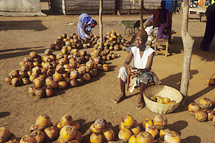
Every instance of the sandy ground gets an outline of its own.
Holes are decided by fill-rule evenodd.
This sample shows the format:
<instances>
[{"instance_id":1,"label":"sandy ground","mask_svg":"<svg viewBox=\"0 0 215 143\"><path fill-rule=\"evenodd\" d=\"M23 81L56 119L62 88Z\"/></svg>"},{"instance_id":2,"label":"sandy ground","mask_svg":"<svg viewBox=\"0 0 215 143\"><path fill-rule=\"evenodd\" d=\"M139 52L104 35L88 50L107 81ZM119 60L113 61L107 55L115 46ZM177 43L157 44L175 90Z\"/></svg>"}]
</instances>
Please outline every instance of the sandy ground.
<instances>
[{"instance_id":1,"label":"sandy ground","mask_svg":"<svg viewBox=\"0 0 215 143\"><path fill-rule=\"evenodd\" d=\"M103 118L111 122L117 129L123 115L129 112L140 124L146 118L153 119L156 114L152 112L146 107L141 110L135 109L138 95L138 90L133 94L126 94L130 97L117 105L113 103L113 99L120 94L119 81L117 78L118 71L127 55L125 51L114 52L121 55L121 57L107 62L111 69L107 72L102 72L90 82L81 86L64 90L60 90L56 91L56 96L51 98L39 99L29 95L27 90L30 85L15 87L5 84L4 79L11 70L19 69L19 62L23 60L31 51L35 51L43 56L45 51L58 37L64 33L70 34L77 33L76 27L78 15L55 15L49 13L48 17L1 17L0 28L0 95L0 126L4 126L9 128L11 132L20 137L28 133L29 126L34 123L37 117L42 114L46 114L50 116L53 123L57 122L64 114L71 114L74 119L80 121L82 126L81 131L83 134L83 143L89 142L89 126L98 118ZM194 101L198 102L201 98L206 97L211 99L215 99L215 91L214 87L208 87L206 81L215 71L215 39L211 44L210 51L206 52L199 50L199 45L205 32L205 16L202 23L195 18L199 17L195 14L190 16L189 23L189 31L195 40L194 48L190 70L190 82L188 94L190 101ZM176 32L173 42L170 45L169 51L171 55L167 57L159 55L154 58L153 69L161 80L164 83L179 90L181 78L184 53L182 43L180 31L182 18L182 14L175 14L173 17L173 28ZM215 128L210 120L202 123L197 121L194 117L190 115L186 108L181 107L172 113L166 115L168 119L168 128L176 131L180 134L181 138L184 143L215 143ZM135 19L139 19L139 15L103 15L104 34L112 29L123 35L126 39L130 40L132 38L125 36L123 27L119 24L121 20ZM99 35L99 27L97 26L92 33ZM72 26L64 26L66 21L76 24ZM98 15L91 15L94 19L98 20ZM144 15L146 19L150 16ZM92 52L92 48L87 50Z\"/></svg>"}]
</instances>

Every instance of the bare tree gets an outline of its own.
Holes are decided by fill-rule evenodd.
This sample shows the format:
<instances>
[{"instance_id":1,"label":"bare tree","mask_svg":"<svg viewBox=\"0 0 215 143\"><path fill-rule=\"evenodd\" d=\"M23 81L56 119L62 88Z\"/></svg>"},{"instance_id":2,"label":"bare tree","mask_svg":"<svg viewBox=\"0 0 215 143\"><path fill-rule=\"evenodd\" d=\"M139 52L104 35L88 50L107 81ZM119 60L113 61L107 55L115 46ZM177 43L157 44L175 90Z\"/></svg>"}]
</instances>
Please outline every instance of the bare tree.
<instances>
[{"instance_id":1,"label":"bare tree","mask_svg":"<svg viewBox=\"0 0 215 143\"><path fill-rule=\"evenodd\" d=\"M99 26L100 40L100 45L102 49L103 47L103 31L102 18L103 2L103 0L100 0L99 11Z\"/></svg>"},{"instance_id":2,"label":"bare tree","mask_svg":"<svg viewBox=\"0 0 215 143\"><path fill-rule=\"evenodd\" d=\"M190 76L190 68L192 53L194 41L193 37L188 33L188 28L189 10L189 0L184 0L183 15L181 31L181 35L183 43L184 51L184 57L183 68L181 82L180 91L186 98L188 91Z\"/></svg>"}]
</instances>

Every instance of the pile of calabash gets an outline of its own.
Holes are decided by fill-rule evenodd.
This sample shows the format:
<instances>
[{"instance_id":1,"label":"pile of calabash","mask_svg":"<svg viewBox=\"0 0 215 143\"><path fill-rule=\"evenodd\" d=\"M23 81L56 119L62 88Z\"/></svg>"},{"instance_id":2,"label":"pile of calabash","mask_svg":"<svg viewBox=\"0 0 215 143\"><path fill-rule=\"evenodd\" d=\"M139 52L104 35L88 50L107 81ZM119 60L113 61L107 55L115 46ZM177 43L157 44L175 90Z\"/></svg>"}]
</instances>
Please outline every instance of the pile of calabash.
<instances>
[{"instance_id":1,"label":"pile of calabash","mask_svg":"<svg viewBox=\"0 0 215 143\"><path fill-rule=\"evenodd\" d=\"M30 52L29 56L24 58L22 62L20 62L20 70L14 70L9 73L7 77L5 77L5 82L6 82L15 86L25 85L31 83L29 82L33 81L33 77L40 77L38 76L42 73L38 69L42 62L42 57L35 52Z\"/></svg>"},{"instance_id":2,"label":"pile of calabash","mask_svg":"<svg viewBox=\"0 0 215 143\"><path fill-rule=\"evenodd\" d=\"M82 140L82 135L80 131L79 132L80 127L80 123L78 121L74 121L71 115L67 114L62 117L60 121L58 121L54 126L50 118L48 115L41 115L37 118L35 123L30 126L29 133L21 137L21 139L15 137L11 138L8 138L9 134L10 133L8 129L1 129L5 127L0 127L0 136L4 135L5 139L0 143L46 143L56 141L56 143L80 143Z\"/></svg>"},{"instance_id":3,"label":"pile of calabash","mask_svg":"<svg viewBox=\"0 0 215 143\"><path fill-rule=\"evenodd\" d=\"M100 143L113 141L115 138L115 133L114 128L110 122L108 122L104 119L98 118L100 119L95 120L95 121L90 127L90 131L92 134L90 136L90 142L93 143Z\"/></svg>"},{"instance_id":4,"label":"pile of calabash","mask_svg":"<svg viewBox=\"0 0 215 143\"><path fill-rule=\"evenodd\" d=\"M88 54L85 50L80 51L76 49L65 52L62 48L62 53L54 54L50 48L45 51L45 56L42 57L35 52L30 52L29 57L25 57L20 64L21 70L15 70L11 71L7 77L5 78L5 82L12 85L17 86L25 85L30 83L34 83L28 90L30 94L40 98L53 96L54 92L53 90L58 88L63 89L69 87L67 86L73 87L78 86L90 81L92 76L93 77L98 74L98 71L108 71L109 68L105 61L111 59L105 56L110 55L110 51L104 51L94 50L92 54ZM115 58L119 56L112 53L110 58Z\"/></svg>"},{"instance_id":5,"label":"pile of calabash","mask_svg":"<svg viewBox=\"0 0 215 143\"><path fill-rule=\"evenodd\" d=\"M82 135L80 131L79 132L80 127L80 123L78 121L74 121L71 115L67 114L63 116L60 121L59 121L54 125L53 125L49 116L45 115L40 115L36 120L35 124L31 125L29 131L30 129L30 135L26 135L22 137L20 141L20 143L24 143L29 141L25 141L26 137L28 137L36 139L36 142L43 143L48 142L52 142L56 140L57 143L62 143L69 142L75 140L74 143L80 143L82 140ZM21 142L23 139L24 141L25 142Z\"/></svg>"},{"instance_id":6,"label":"pile of calabash","mask_svg":"<svg viewBox=\"0 0 215 143\"><path fill-rule=\"evenodd\" d=\"M207 80L207 84L210 86L215 86L215 72L212 76L212 77Z\"/></svg>"},{"instance_id":7,"label":"pile of calabash","mask_svg":"<svg viewBox=\"0 0 215 143\"><path fill-rule=\"evenodd\" d=\"M19 143L19 138L18 138L12 133L11 133L9 129L5 127L0 127L0 143Z\"/></svg>"},{"instance_id":8,"label":"pile of calabash","mask_svg":"<svg viewBox=\"0 0 215 143\"><path fill-rule=\"evenodd\" d=\"M115 32L117 31L112 30L108 32L103 36L103 47L104 49L108 49L112 51L125 50L123 51L127 50L124 48L129 45L129 43L126 39L121 36L121 34L117 33ZM99 38L94 46L94 48L99 48L97 49L103 48L100 45L100 38Z\"/></svg>"},{"instance_id":9,"label":"pile of calabash","mask_svg":"<svg viewBox=\"0 0 215 143\"><path fill-rule=\"evenodd\" d=\"M93 47L97 49L107 49L116 51L121 50L125 50L125 46L128 46L129 42L118 33L117 33L113 30L108 32L103 36L103 46L104 47L100 46L100 40L99 36L95 35L93 36L89 39L85 38L81 39L78 37L76 33L72 33L71 36L70 36L65 33L64 33L60 36L58 36L57 40L52 44L50 46L51 49L59 50L64 49L71 51L73 49L84 49Z\"/></svg>"},{"instance_id":10,"label":"pile of calabash","mask_svg":"<svg viewBox=\"0 0 215 143\"><path fill-rule=\"evenodd\" d=\"M122 117L122 120L120 124L120 130L118 134L119 139L124 142L135 143L144 143L142 142L153 143L155 142L160 143L180 143L181 141L179 134L174 131L170 131L169 129L164 129L167 124L167 120L166 116L158 114L154 117L154 120L150 120L149 118L145 118L142 123L142 125L143 131L141 128L138 124L138 123L131 115L127 114Z\"/></svg>"},{"instance_id":11,"label":"pile of calabash","mask_svg":"<svg viewBox=\"0 0 215 143\"><path fill-rule=\"evenodd\" d=\"M190 114L195 116L195 117L198 121L203 122L208 120L209 121L213 121L213 125L215 126L215 100L211 100L208 98L204 98L200 99L198 104L194 102L189 104L188 106L188 110Z\"/></svg>"},{"instance_id":12,"label":"pile of calabash","mask_svg":"<svg viewBox=\"0 0 215 143\"><path fill-rule=\"evenodd\" d=\"M80 39L77 35L76 33L72 33L71 36L70 36L65 33L61 34L63 35L57 37L57 40L53 43L55 44L51 44L50 47L51 49L60 50L64 47L67 47L69 49L76 49L89 48L96 43L99 37L96 35L93 36L90 40L86 38L80 40Z\"/></svg>"}]
</instances>

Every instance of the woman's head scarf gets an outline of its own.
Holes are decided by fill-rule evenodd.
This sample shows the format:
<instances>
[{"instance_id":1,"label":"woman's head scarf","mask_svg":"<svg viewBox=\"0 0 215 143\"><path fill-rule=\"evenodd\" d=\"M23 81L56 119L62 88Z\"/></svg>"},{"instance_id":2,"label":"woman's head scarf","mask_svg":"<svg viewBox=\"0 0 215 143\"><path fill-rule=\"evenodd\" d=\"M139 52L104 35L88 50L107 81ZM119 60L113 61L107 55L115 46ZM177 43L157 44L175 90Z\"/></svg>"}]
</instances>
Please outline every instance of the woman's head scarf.
<instances>
[{"instance_id":1,"label":"woman's head scarf","mask_svg":"<svg viewBox=\"0 0 215 143\"><path fill-rule=\"evenodd\" d=\"M91 26L94 27L98 24L97 23L95 19L94 21L92 18L91 22Z\"/></svg>"}]
</instances>

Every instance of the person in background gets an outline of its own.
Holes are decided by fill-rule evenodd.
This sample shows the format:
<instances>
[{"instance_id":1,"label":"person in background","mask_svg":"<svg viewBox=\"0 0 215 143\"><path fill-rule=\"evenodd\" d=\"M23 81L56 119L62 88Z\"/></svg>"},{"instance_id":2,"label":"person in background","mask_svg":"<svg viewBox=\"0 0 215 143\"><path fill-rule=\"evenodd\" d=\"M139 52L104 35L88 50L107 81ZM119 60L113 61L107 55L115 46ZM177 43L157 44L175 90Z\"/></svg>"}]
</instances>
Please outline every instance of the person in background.
<instances>
[{"instance_id":1,"label":"person in background","mask_svg":"<svg viewBox=\"0 0 215 143\"><path fill-rule=\"evenodd\" d=\"M161 4L161 9L155 10L153 13L153 27L158 27L158 31L157 38L160 39L165 39L169 36L163 33L163 32L165 28L169 29L171 25L171 17L169 12L166 8L165 10L165 1L162 1Z\"/></svg>"},{"instance_id":2,"label":"person in background","mask_svg":"<svg viewBox=\"0 0 215 143\"><path fill-rule=\"evenodd\" d=\"M93 35L91 29L95 27L97 24L97 22L91 18L92 17L85 13L82 13L79 17L77 28L79 35L81 39L86 38L90 39Z\"/></svg>"},{"instance_id":3,"label":"person in background","mask_svg":"<svg viewBox=\"0 0 215 143\"><path fill-rule=\"evenodd\" d=\"M165 39L169 36L164 33L163 34L164 29L169 29L170 31L171 23L171 17L170 12L166 9L165 8L166 3L165 1L161 1L161 8L159 9L153 10L155 9L149 10L145 9L143 10L147 12L148 13L154 14L152 15L154 16L150 17L151 20L150 21L152 22L153 28L158 27L158 31L157 36L158 39Z\"/></svg>"},{"instance_id":4,"label":"person in background","mask_svg":"<svg viewBox=\"0 0 215 143\"><path fill-rule=\"evenodd\" d=\"M127 80L128 84L130 83L130 76L133 76L135 78L134 83L134 88L140 87L140 92L136 108L138 109L142 109L144 107L143 92L145 89L147 87L153 83L154 83L154 80L152 72L150 71L152 66L153 58L155 54L154 50L153 49L146 46L145 44L147 40L147 33L143 30L139 30L134 36L131 41L131 49L127 57L124 62L123 67L120 68L119 72L118 77L120 80L120 86L121 94L117 97L114 99L114 103L118 103L122 101L126 98L125 89L125 84ZM132 60L133 58L133 65L129 65ZM133 45L134 42L134 47Z\"/></svg>"},{"instance_id":5,"label":"person in background","mask_svg":"<svg viewBox=\"0 0 215 143\"><path fill-rule=\"evenodd\" d=\"M209 47L212 41L215 34L215 3L211 5L207 8L206 13L207 22L206 23L206 28L204 36L201 43L200 48L204 51L210 50L209 49Z\"/></svg>"}]
</instances>

